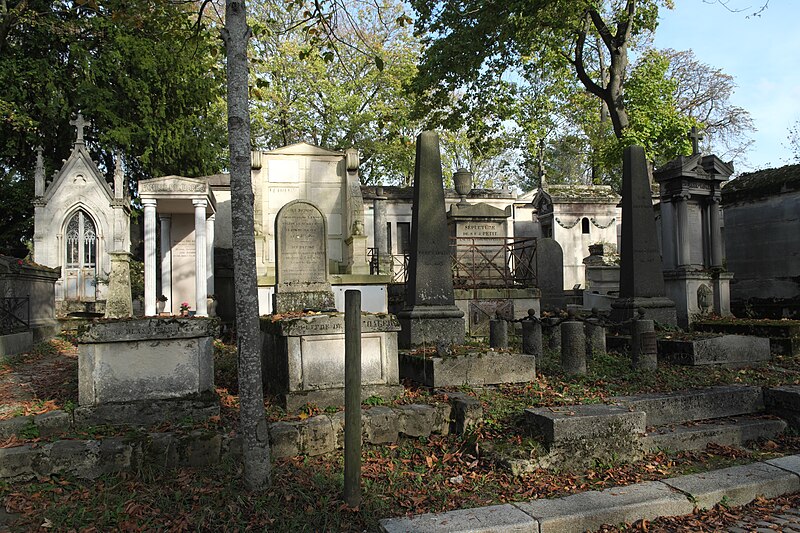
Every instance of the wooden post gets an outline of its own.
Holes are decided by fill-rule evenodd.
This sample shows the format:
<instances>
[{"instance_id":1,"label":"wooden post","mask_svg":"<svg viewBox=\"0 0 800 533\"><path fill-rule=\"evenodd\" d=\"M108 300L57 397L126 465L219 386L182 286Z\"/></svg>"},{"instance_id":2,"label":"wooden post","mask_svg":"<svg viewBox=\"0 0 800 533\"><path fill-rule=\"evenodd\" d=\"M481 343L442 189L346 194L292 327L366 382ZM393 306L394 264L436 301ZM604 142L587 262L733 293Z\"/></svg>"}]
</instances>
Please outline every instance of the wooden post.
<instances>
[{"instance_id":1,"label":"wooden post","mask_svg":"<svg viewBox=\"0 0 800 533\"><path fill-rule=\"evenodd\" d=\"M357 290L346 290L345 295L345 416L344 439L344 499L346 504L352 508L359 506L361 498L360 476L361 466L361 312L361 293Z\"/></svg>"}]
</instances>

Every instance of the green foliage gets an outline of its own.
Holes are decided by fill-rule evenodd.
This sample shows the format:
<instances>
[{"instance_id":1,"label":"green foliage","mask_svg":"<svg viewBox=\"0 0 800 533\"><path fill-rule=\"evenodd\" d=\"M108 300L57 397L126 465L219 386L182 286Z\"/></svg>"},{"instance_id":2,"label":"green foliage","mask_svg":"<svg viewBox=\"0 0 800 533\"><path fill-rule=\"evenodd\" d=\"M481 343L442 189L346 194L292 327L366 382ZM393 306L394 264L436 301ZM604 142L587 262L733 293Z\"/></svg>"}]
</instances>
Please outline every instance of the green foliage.
<instances>
[{"instance_id":1,"label":"green foliage","mask_svg":"<svg viewBox=\"0 0 800 533\"><path fill-rule=\"evenodd\" d=\"M131 259L129 264L130 274L131 293L134 300L144 297L144 263L141 261Z\"/></svg>"},{"instance_id":2,"label":"green foliage","mask_svg":"<svg viewBox=\"0 0 800 533\"><path fill-rule=\"evenodd\" d=\"M331 150L342 150L355 146L361 151L361 178L364 183L409 183L413 173L414 137L418 127L410 118L405 87L415 73L419 47L409 28L400 23L401 6L393 2L384 2L371 6L354 2L346 3L347 16L339 19L333 49L320 40L319 33L327 30L316 25L306 26L293 21L303 20L304 12L299 7L288 5L281 8L267 2L256 4L251 21L254 31L250 94L252 102L252 134L255 145L265 150L303 141Z\"/></svg>"},{"instance_id":3,"label":"green foliage","mask_svg":"<svg viewBox=\"0 0 800 533\"><path fill-rule=\"evenodd\" d=\"M215 339L214 344L214 381L216 386L227 390L229 394L237 395L239 390L238 381L238 363L237 361L238 353L235 345L225 344L221 341Z\"/></svg>"},{"instance_id":4,"label":"green foliage","mask_svg":"<svg viewBox=\"0 0 800 533\"><path fill-rule=\"evenodd\" d=\"M75 131L68 121L79 109L92 124L85 133L89 151L109 179L113 170L113 150L121 151L131 189L142 178L172 173L193 176L220 170L224 151L224 123L218 102L223 90L217 67L218 42L206 27L194 28L194 6L163 0L95 0L74 3L61 0L10 1L8 12L0 14L0 86L5 87L0 96L0 201L4 218L0 246L18 246L20 236L29 238L32 228L30 218L35 146L42 145L47 176L59 168L70 153Z\"/></svg>"}]
</instances>

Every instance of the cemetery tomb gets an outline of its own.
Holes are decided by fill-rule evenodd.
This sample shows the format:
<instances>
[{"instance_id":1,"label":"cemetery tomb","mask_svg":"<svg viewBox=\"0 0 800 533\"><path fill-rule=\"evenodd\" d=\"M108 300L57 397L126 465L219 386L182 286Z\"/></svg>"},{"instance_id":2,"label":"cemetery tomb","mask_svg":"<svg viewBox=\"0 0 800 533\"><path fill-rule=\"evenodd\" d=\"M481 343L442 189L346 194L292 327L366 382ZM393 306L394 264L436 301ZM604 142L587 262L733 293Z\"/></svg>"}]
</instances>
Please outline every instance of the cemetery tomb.
<instances>
[{"instance_id":1,"label":"cemetery tomb","mask_svg":"<svg viewBox=\"0 0 800 533\"><path fill-rule=\"evenodd\" d=\"M124 186L124 176L121 161L117 157L112 188L92 160L84 140L84 129L89 123L78 113L77 118L70 123L78 130L71 153L49 183L46 182L42 149L37 149L35 177L33 256L35 262L48 267L61 269L61 275L55 284L57 313L80 312L99 312L104 311L108 279L111 273L111 252L130 252L130 201Z\"/></svg>"}]
</instances>

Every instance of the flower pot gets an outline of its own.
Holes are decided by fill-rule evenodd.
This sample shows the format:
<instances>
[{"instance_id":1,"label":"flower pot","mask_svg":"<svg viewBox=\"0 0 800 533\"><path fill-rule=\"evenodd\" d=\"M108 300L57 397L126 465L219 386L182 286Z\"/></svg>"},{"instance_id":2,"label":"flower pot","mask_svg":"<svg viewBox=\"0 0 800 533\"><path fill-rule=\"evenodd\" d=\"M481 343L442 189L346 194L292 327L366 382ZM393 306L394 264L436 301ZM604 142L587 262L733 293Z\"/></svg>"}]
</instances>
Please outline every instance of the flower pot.
<instances>
[{"instance_id":1,"label":"flower pot","mask_svg":"<svg viewBox=\"0 0 800 533\"><path fill-rule=\"evenodd\" d=\"M156 310L159 315L164 312L166 304L166 302L164 301L157 301L156 306Z\"/></svg>"}]
</instances>

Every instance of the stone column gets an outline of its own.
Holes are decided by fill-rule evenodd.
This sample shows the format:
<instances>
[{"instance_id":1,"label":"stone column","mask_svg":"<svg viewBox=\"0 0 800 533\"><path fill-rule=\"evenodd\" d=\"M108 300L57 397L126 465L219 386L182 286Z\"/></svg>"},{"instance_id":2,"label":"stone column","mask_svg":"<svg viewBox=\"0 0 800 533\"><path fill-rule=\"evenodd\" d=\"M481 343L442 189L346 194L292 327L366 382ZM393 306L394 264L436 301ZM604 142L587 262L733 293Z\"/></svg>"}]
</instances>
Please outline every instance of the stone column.
<instances>
[{"instance_id":1,"label":"stone column","mask_svg":"<svg viewBox=\"0 0 800 533\"><path fill-rule=\"evenodd\" d=\"M661 201L661 211L662 261L663 269L672 270L677 266L676 251L677 250L676 243L677 240L675 214L675 203L672 201Z\"/></svg>"},{"instance_id":2,"label":"stone column","mask_svg":"<svg viewBox=\"0 0 800 533\"><path fill-rule=\"evenodd\" d=\"M682 194L675 198L676 203L678 236L677 251L677 267L684 267L690 265L690 245L688 211L688 204L689 194Z\"/></svg>"},{"instance_id":3,"label":"stone column","mask_svg":"<svg viewBox=\"0 0 800 533\"><path fill-rule=\"evenodd\" d=\"M156 315L156 218L156 209L157 201L154 199L143 199L142 203L144 211L144 256L145 312L145 316L152 316Z\"/></svg>"},{"instance_id":4,"label":"stone column","mask_svg":"<svg viewBox=\"0 0 800 533\"><path fill-rule=\"evenodd\" d=\"M645 370L657 370L657 341L654 326L654 321L639 318L632 321L631 353L632 365L634 369Z\"/></svg>"},{"instance_id":5,"label":"stone column","mask_svg":"<svg viewBox=\"0 0 800 533\"><path fill-rule=\"evenodd\" d=\"M161 275L161 293L168 298L168 308L175 312L173 305L173 300L171 290L172 271L171 250L171 216L162 214L159 218L160 222L160 243Z\"/></svg>"},{"instance_id":6,"label":"stone column","mask_svg":"<svg viewBox=\"0 0 800 533\"><path fill-rule=\"evenodd\" d=\"M537 357L542 356L542 328L540 320L536 318L536 313L535 309L529 309L528 314L530 319L522 321L522 349L524 354L533 355Z\"/></svg>"},{"instance_id":7,"label":"stone column","mask_svg":"<svg viewBox=\"0 0 800 533\"><path fill-rule=\"evenodd\" d=\"M579 321L575 320L568 320L561 323L561 365L562 369L566 374L575 375L583 375L587 373L586 358L586 343L583 324Z\"/></svg>"},{"instance_id":8,"label":"stone column","mask_svg":"<svg viewBox=\"0 0 800 533\"><path fill-rule=\"evenodd\" d=\"M708 205L709 213L711 260L711 268L722 268L723 264L722 242L719 198L712 198Z\"/></svg>"},{"instance_id":9,"label":"stone column","mask_svg":"<svg viewBox=\"0 0 800 533\"><path fill-rule=\"evenodd\" d=\"M391 268L390 251L388 245L388 241L386 205L386 198L384 195L383 187L376 187L376 196L373 201L373 209L374 245L377 256L378 274L388 274Z\"/></svg>"},{"instance_id":10,"label":"stone column","mask_svg":"<svg viewBox=\"0 0 800 533\"><path fill-rule=\"evenodd\" d=\"M214 251L215 229L215 214L211 214L206 221L206 244L207 254L206 258L207 276L207 295L215 294L214 263Z\"/></svg>"},{"instance_id":11,"label":"stone column","mask_svg":"<svg viewBox=\"0 0 800 533\"><path fill-rule=\"evenodd\" d=\"M502 317L496 316L495 318L490 320L490 347L500 349L508 349L508 324Z\"/></svg>"},{"instance_id":12,"label":"stone column","mask_svg":"<svg viewBox=\"0 0 800 533\"><path fill-rule=\"evenodd\" d=\"M207 316L207 273L206 262L207 258L206 241L206 214L207 200L203 199L193 199L195 222L195 282L196 287L195 302L195 316Z\"/></svg>"}]
</instances>

